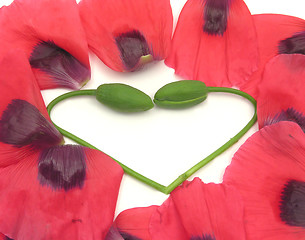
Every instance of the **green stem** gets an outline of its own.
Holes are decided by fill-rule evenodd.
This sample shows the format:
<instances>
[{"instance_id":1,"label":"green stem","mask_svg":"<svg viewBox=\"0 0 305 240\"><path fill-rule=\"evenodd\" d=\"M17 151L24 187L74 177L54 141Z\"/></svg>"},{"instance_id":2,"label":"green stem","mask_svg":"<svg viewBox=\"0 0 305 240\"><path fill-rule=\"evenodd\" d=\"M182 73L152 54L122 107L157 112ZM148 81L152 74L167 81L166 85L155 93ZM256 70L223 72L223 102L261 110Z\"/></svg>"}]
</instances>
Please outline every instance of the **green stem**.
<instances>
[{"instance_id":1,"label":"green stem","mask_svg":"<svg viewBox=\"0 0 305 240\"><path fill-rule=\"evenodd\" d=\"M51 111L55 105L62 101L71 97L80 96L86 96L84 95L95 96L96 94L96 90L94 89L91 89L87 90L81 90L69 92L61 95L56 98L49 103L47 107L47 110L50 116Z\"/></svg>"},{"instance_id":2,"label":"green stem","mask_svg":"<svg viewBox=\"0 0 305 240\"><path fill-rule=\"evenodd\" d=\"M257 119L256 102L256 101L253 97L246 93L236 89L220 87L208 87L208 92L221 92L230 93L244 97L252 103L254 107L254 115L244 128L239 132L232 138L227 142L215 151L198 163L181 175L167 187L166 195L167 194L168 194L197 171L211 161L229 148L237 142L255 123Z\"/></svg>"},{"instance_id":3,"label":"green stem","mask_svg":"<svg viewBox=\"0 0 305 240\"><path fill-rule=\"evenodd\" d=\"M131 169L117 160L112 157L108 155L110 157L120 165L123 169L125 173L139 180L156 189L161 192L165 193L166 191L166 187L146 177ZM78 90L80 91L75 91L66 93L56 98L47 106L47 110L50 116L52 110L55 105L64 100L72 97L88 95L93 96L95 96L96 90ZM66 137L83 146L102 151L97 148L84 140L67 131L63 129L58 126L53 122L54 125L62 135Z\"/></svg>"},{"instance_id":4,"label":"green stem","mask_svg":"<svg viewBox=\"0 0 305 240\"><path fill-rule=\"evenodd\" d=\"M122 167L125 173L141 181L163 193L168 194L197 171L218 156L225 151L239 140L255 123L257 118L256 109L256 101L253 97L246 93L236 89L219 87L208 87L208 92L221 92L230 93L241 96L245 98L250 101L253 105L255 110L253 116L246 126L238 133L226 143L219 148L211 154L198 163L181 175L169 185L166 187L146 177L131 169L117 160L111 157L114 160ZM55 105L64 100L72 97L88 95L95 96L96 90L80 90L78 91L69 92L60 96L56 98L49 104L47 108L49 115L51 115L51 111ZM94 149L99 150L99 149L87 142L83 140L71 133L65 130L54 124L57 129L66 137L81 145Z\"/></svg>"}]
</instances>

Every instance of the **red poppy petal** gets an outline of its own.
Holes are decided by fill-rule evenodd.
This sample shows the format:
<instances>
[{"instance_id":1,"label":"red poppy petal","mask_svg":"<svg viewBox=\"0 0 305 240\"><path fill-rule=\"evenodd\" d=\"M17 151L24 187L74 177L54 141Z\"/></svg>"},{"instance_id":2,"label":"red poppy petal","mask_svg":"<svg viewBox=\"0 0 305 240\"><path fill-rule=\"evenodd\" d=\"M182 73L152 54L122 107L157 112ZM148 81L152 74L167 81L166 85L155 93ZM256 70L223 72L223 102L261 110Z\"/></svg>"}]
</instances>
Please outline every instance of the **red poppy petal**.
<instances>
[{"instance_id":1,"label":"red poppy petal","mask_svg":"<svg viewBox=\"0 0 305 240\"><path fill-rule=\"evenodd\" d=\"M176 239L171 237L180 235L183 237L177 239L189 239L193 237L209 236L218 239L245 239L245 231L243 221L243 206L241 198L236 190L232 187L221 184L203 184L200 179L196 178L191 182L187 182L173 191L170 197L160 208L157 214L152 217L151 234L158 234L155 239Z\"/></svg>"},{"instance_id":2,"label":"red poppy petal","mask_svg":"<svg viewBox=\"0 0 305 240\"><path fill-rule=\"evenodd\" d=\"M31 148L32 150L37 149L43 149L47 148L51 146L57 145L62 143L62 135L58 131L41 113L35 106L24 100L18 99L13 99L7 106L5 110L2 114L0 121L0 142L12 145L16 148L16 151L21 148L27 146Z\"/></svg>"},{"instance_id":3,"label":"red poppy petal","mask_svg":"<svg viewBox=\"0 0 305 240\"><path fill-rule=\"evenodd\" d=\"M303 91L305 85L304 81L305 75L305 56L300 54L282 54L273 58L267 63L263 74L262 81L259 86L259 94L257 99L258 103L257 112L258 110L258 118L259 126L263 127L266 121L268 121L273 118L282 111L286 111L288 108L292 108L301 113L305 113L305 108L304 104L305 98Z\"/></svg>"},{"instance_id":4,"label":"red poppy petal","mask_svg":"<svg viewBox=\"0 0 305 240\"><path fill-rule=\"evenodd\" d=\"M249 81L239 87L241 90L246 92L256 98L258 94L257 91L258 91L257 86L260 81L261 81L262 73L266 63L274 56L278 55L278 46L280 41L290 37L294 34L305 30L305 20L296 17L277 14L261 14L257 15L253 15L253 18L257 33L258 44L259 48L260 60L258 70L250 77Z\"/></svg>"},{"instance_id":5,"label":"red poppy petal","mask_svg":"<svg viewBox=\"0 0 305 240\"><path fill-rule=\"evenodd\" d=\"M80 65L83 64L85 73L84 79L79 79L75 78L73 82L69 83L70 79L66 76L62 76L64 80L60 81L49 74L44 72L37 74L39 84L42 89L53 87L67 87L67 80L69 88L79 88L85 81L89 80L90 74L90 69L88 53L88 48L85 34L83 30L78 11L78 7L75 0L60 0L56 1L48 0L43 1L27 0L15 0L11 5L2 7L0 14L0 33L1 37L0 42L1 47L0 52L2 55L8 49L14 49L19 48L25 52L27 58L30 58L35 46L41 42L46 42L50 41L60 48L66 51L65 54L69 53L69 57L63 57L65 61L72 58L71 55L80 62ZM64 68L68 68L63 72L71 77L76 77L70 71L70 69L62 63ZM74 63L73 67L77 66Z\"/></svg>"},{"instance_id":6,"label":"red poppy petal","mask_svg":"<svg viewBox=\"0 0 305 240\"><path fill-rule=\"evenodd\" d=\"M126 210L120 213L117 217L114 223L114 227L118 229L121 234L128 234L132 236L136 237L140 239L150 240L151 239L149 231L149 226L151 217L153 213L157 210L158 206L151 206L149 207L135 208Z\"/></svg>"},{"instance_id":7,"label":"red poppy petal","mask_svg":"<svg viewBox=\"0 0 305 240\"><path fill-rule=\"evenodd\" d=\"M227 22L227 27L223 35L214 35L203 32L203 28L205 22L203 18L204 11L207 1L203 4L201 0L188 0L179 17L178 23L174 34L171 52L169 56L165 61L167 65L175 69L176 73L187 79L201 80L209 86L238 86L249 78L252 72L256 70L258 55L256 35L253 21L245 3L241 0L236 0L230 1Z\"/></svg>"},{"instance_id":8,"label":"red poppy petal","mask_svg":"<svg viewBox=\"0 0 305 240\"><path fill-rule=\"evenodd\" d=\"M305 181L305 135L297 124L289 122L278 122L280 123L265 127L248 139L237 152L234 156L231 164L226 170L224 176L224 183L232 185L239 190L243 198L245 206L245 220L247 231L248 239L268 239L273 240L283 239L288 240L304 238L304 228L288 226L280 219L280 209L281 193L287 181L290 180Z\"/></svg>"},{"instance_id":9,"label":"red poppy petal","mask_svg":"<svg viewBox=\"0 0 305 240\"><path fill-rule=\"evenodd\" d=\"M58 142L60 142L62 138L61 134L54 128L49 117L44 103L38 86L31 70L31 68L27 59L23 52L11 51L0 58L0 81L2 85L0 89L0 119L3 119L4 115L9 115L6 111L9 105L13 106L12 102L17 100L28 103L36 111L37 115L35 120L40 119L44 121L40 122L46 127L45 121L49 122L51 132L58 137ZM10 141L0 141L0 166L6 166L22 159L26 155L31 154L31 150L29 150L25 144L26 148L22 148L9 144ZM29 124L35 124L34 118ZM2 139L4 132L2 131L0 135ZM19 115L18 119L17 124L21 121ZM0 123L1 130L3 130L1 125L5 122ZM41 113L44 117L40 116ZM27 117L31 119L31 116ZM42 132L46 134L46 131Z\"/></svg>"},{"instance_id":10,"label":"red poppy petal","mask_svg":"<svg viewBox=\"0 0 305 240\"><path fill-rule=\"evenodd\" d=\"M35 106L43 114L45 118L49 119L47 111L38 86L32 72L31 67L24 53L19 51L11 51L6 54L1 56L0 61L0 80L1 84L0 93L0 98L1 102L0 109L0 117L6 108L9 103L14 99L20 99L25 100Z\"/></svg>"},{"instance_id":11,"label":"red poppy petal","mask_svg":"<svg viewBox=\"0 0 305 240\"><path fill-rule=\"evenodd\" d=\"M15 239L30 239L34 240L51 239L75 240L80 239L104 239L108 230L112 224L117 197L123 171L119 165L109 157L100 151L84 148L86 157L87 169L87 173L84 185L80 188L76 187L67 191L63 190L55 190L50 187L40 185L37 178L38 174L37 162L39 153L35 153L16 164L0 170L0 231Z\"/></svg>"},{"instance_id":12,"label":"red poppy petal","mask_svg":"<svg viewBox=\"0 0 305 240\"><path fill-rule=\"evenodd\" d=\"M131 0L127 1L121 0L114 1L108 0L103 1L95 0L82 0L79 4L80 13L88 39L89 47L105 64L114 70L119 71L128 71L124 65L121 58L121 54L115 40L116 37L132 31L137 31L143 35L155 60L160 60L165 58L168 54L172 31L172 23L173 25L172 13L169 0L160 0L156 1L150 0Z\"/></svg>"},{"instance_id":13,"label":"red poppy petal","mask_svg":"<svg viewBox=\"0 0 305 240\"><path fill-rule=\"evenodd\" d=\"M178 212L175 206L171 197L169 197L158 209L152 216L151 221L150 228L150 232L153 240L164 239L162 240L167 240L173 239L182 240L189 239L189 237L183 226Z\"/></svg>"}]
</instances>

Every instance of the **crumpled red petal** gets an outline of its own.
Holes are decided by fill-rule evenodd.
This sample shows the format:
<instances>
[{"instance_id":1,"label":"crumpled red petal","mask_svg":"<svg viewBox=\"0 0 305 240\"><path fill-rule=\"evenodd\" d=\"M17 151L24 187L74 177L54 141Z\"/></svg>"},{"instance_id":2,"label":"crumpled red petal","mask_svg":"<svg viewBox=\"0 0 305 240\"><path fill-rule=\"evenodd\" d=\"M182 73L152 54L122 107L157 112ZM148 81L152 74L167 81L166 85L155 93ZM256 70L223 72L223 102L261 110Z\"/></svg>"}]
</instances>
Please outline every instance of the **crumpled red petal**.
<instances>
[{"instance_id":1,"label":"crumpled red petal","mask_svg":"<svg viewBox=\"0 0 305 240\"><path fill-rule=\"evenodd\" d=\"M256 98L257 98L258 92L257 86L261 80L263 70L266 64L270 59L278 54L278 46L280 41L290 37L294 34L305 30L305 20L296 17L278 14L260 14L256 15L253 15L253 18L257 33L258 44L259 48L259 53L260 57L259 66L257 71L253 73L249 80L240 86L241 90L246 92Z\"/></svg>"},{"instance_id":2,"label":"crumpled red petal","mask_svg":"<svg viewBox=\"0 0 305 240\"><path fill-rule=\"evenodd\" d=\"M204 22L203 17L204 7L207 1L197 0L188 0L179 17L178 23L174 34L171 51L169 57L164 61L167 65L175 69L176 74L181 75L183 78L204 81L208 86L226 86L224 87L238 86L247 81L251 74L257 69L258 53L258 48L254 24L250 13L245 3L241 0L236 0L228 1L229 5L227 28L223 35L211 35L202 31Z\"/></svg>"},{"instance_id":3,"label":"crumpled red petal","mask_svg":"<svg viewBox=\"0 0 305 240\"><path fill-rule=\"evenodd\" d=\"M105 154L96 150L84 148L86 157L87 171L85 182L82 188L74 188L68 191L61 190L54 191L51 187L40 185L37 178L38 174L38 169L37 165L38 153L26 157L21 161L14 165L0 169L0 231L14 239L26 239L39 240L50 239L77 240L104 239L113 221L115 207L119 188L123 172L122 168L118 164Z\"/></svg>"},{"instance_id":4,"label":"crumpled red petal","mask_svg":"<svg viewBox=\"0 0 305 240\"><path fill-rule=\"evenodd\" d=\"M305 56L300 54L282 54L273 58L266 64L261 83L260 82L257 101L258 122L260 127L264 126L266 121L268 121L273 118L282 111L286 111L288 108L292 108L298 112L305 113L305 104L304 106L305 98L304 93L305 81L304 83L305 75Z\"/></svg>"},{"instance_id":5,"label":"crumpled red petal","mask_svg":"<svg viewBox=\"0 0 305 240\"><path fill-rule=\"evenodd\" d=\"M60 0L56 1L50 0L39 1L31 0L15 0L11 5L2 7L0 13L0 53L3 54L9 49L20 49L25 52L28 59L29 59L34 48L38 43L50 41L69 53L84 65L88 72L86 79L81 79L79 83L75 78L74 82L58 81L39 69L34 69L37 80L41 89L61 87L80 88L85 82L89 80L90 74L90 69L87 43L86 38L80 19L78 11L78 7L75 0Z\"/></svg>"},{"instance_id":6,"label":"crumpled red petal","mask_svg":"<svg viewBox=\"0 0 305 240\"><path fill-rule=\"evenodd\" d=\"M280 209L281 193L285 184L289 180L305 181L305 135L297 124L290 122L280 122L270 126L266 126L248 139L237 152L234 156L231 165L227 167L224 176L224 183L229 184L237 188L241 194L245 205L245 221L247 232L247 239L254 240L260 239L273 240L283 239L287 240L304 239L304 228L286 225L280 218Z\"/></svg>"},{"instance_id":7,"label":"crumpled red petal","mask_svg":"<svg viewBox=\"0 0 305 240\"><path fill-rule=\"evenodd\" d=\"M102 1L96 0L82 0L79 4L80 14L87 36L89 47L106 65L116 71L129 71L124 65L122 61L119 49L114 38L129 31L139 31L145 38L154 60L163 60L168 54L172 31L173 19L169 0L128 0L130 1L120 0L115 1L107 0Z\"/></svg>"}]
</instances>

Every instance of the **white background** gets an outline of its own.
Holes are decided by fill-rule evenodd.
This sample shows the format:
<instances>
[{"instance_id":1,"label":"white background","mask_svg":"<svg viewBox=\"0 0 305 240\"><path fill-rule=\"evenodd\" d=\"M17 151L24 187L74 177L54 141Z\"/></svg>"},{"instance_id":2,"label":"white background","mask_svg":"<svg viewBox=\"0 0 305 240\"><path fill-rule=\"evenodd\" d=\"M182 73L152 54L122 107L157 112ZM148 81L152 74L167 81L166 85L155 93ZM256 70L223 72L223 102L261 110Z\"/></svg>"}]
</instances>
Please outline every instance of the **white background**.
<instances>
[{"instance_id":1,"label":"white background","mask_svg":"<svg viewBox=\"0 0 305 240\"><path fill-rule=\"evenodd\" d=\"M123 114L115 112L100 104L91 97L83 97L66 101L56 107L52 113L52 120L63 128L86 140L111 156L144 175L162 184L167 185L189 168L234 136L250 119L253 113L253 106L242 98L226 94L215 94L209 94L207 101L193 108L179 111L161 109L156 107L149 111L135 114ZM163 61L150 64L139 72L131 73L118 73L110 69L92 54L90 58L92 69L92 79L85 87L85 89L97 88L100 84L118 82L133 86L145 92L152 98L157 90L166 84L181 79L174 75L174 70L164 65ZM125 175L122 182L118 200L116 214L127 208L154 205L160 205L168 196L161 193L129 176ZM305 18L304 0L244 0L252 14L263 13L280 13ZM257 130L256 124L241 140L226 152L214 160L190 178L199 177L205 182L221 182L223 173L226 167L230 162L234 153L243 142ZM53 99L68 90L43 90L43 95L47 105ZM186 0L171 0L175 23ZM10 4L12 0L0 0L0 6ZM66 143L72 143L68 139Z\"/></svg>"}]
</instances>

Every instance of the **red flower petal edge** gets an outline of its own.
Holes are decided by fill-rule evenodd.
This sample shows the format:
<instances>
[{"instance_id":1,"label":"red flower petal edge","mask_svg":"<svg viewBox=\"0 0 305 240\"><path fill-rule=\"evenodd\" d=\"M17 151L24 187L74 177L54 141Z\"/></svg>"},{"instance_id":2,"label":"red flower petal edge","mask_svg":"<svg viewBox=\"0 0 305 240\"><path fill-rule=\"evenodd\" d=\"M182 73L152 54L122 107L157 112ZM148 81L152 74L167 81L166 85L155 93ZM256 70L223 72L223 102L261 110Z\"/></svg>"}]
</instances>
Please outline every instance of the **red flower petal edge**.
<instances>
[{"instance_id":1,"label":"red flower petal edge","mask_svg":"<svg viewBox=\"0 0 305 240\"><path fill-rule=\"evenodd\" d=\"M186 182L180 187L174 190L169 198L158 210L153 216L151 220L150 231L154 239L241 239L245 239L245 232L243 220L243 205L241 197L236 190L232 187L221 184L213 184L215 183L206 184L202 183L200 179L196 178L191 182Z\"/></svg>"},{"instance_id":2,"label":"red flower petal edge","mask_svg":"<svg viewBox=\"0 0 305 240\"><path fill-rule=\"evenodd\" d=\"M176 74L180 75L184 78L198 80L205 82L209 86L224 86L229 87L234 86L238 86L247 81L253 71L257 70L258 52L258 48L255 29L252 17L245 3L241 0L220 0L216 1L206 0L188 0L181 12L172 42L172 47L169 57L164 61L167 65L175 69ZM209 27L211 30L204 30Z\"/></svg>"},{"instance_id":3,"label":"red flower petal edge","mask_svg":"<svg viewBox=\"0 0 305 240\"><path fill-rule=\"evenodd\" d=\"M267 124L273 123L275 118L280 120L279 116L283 111L287 112L288 109L292 109L290 116L285 120L291 120L300 123L302 126L302 120L298 121L298 113L305 114L305 108L304 103L305 99L303 91L305 85L304 81L305 75L305 56L300 54L282 54L273 58L266 64L262 79L262 81L259 86L259 90L257 100L258 104L257 105L258 118L259 126L262 127Z\"/></svg>"},{"instance_id":4,"label":"red flower petal edge","mask_svg":"<svg viewBox=\"0 0 305 240\"><path fill-rule=\"evenodd\" d=\"M79 4L80 14L87 36L89 47L106 65L116 71L132 71L136 70L146 61L150 59L149 54L155 60L163 60L168 54L172 31L173 18L169 0L161 0L157 1L149 0L131 0L127 1L121 0L114 1L108 0L104 1L94 0L82 0Z\"/></svg>"},{"instance_id":5,"label":"red flower petal edge","mask_svg":"<svg viewBox=\"0 0 305 240\"><path fill-rule=\"evenodd\" d=\"M157 210L158 206L151 206L149 207L135 208L126 210L120 213L117 217L105 240L115 240L120 239L119 236L123 239L138 240L152 240L149 231L149 226L151 217L153 213Z\"/></svg>"},{"instance_id":6,"label":"red flower petal edge","mask_svg":"<svg viewBox=\"0 0 305 240\"><path fill-rule=\"evenodd\" d=\"M237 152L234 156L231 165L227 167L224 176L224 183L234 186L241 193L245 206L245 221L247 233L247 239L262 239L275 240L282 239L289 240L302 239L304 236L305 210L304 196L305 192L303 187L305 180L304 168L305 164L305 136L303 132L297 124L290 122L279 122L279 123L264 127L247 140ZM296 221L299 225L303 221L303 227L294 226Z\"/></svg>"},{"instance_id":7,"label":"red flower petal edge","mask_svg":"<svg viewBox=\"0 0 305 240\"><path fill-rule=\"evenodd\" d=\"M257 15L253 15L253 18L257 33L258 44L259 48L259 54L260 58L258 70L251 76L249 80L240 86L240 89L248 93L257 99L258 91L257 86L261 80L263 70L266 64L270 59L279 54L279 45L281 41L291 37L295 34L305 30L305 20L295 17L277 14L259 14Z\"/></svg>"},{"instance_id":8,"label":"red flower petal edge","mask_svg":"<svg viewBox=\"0 0 305 240\"><path fill-rule=\"evenodd\" d=\"M60 0L56 1L48 0L44 1L24 0L15 0L11 5L2 7L0 13L0 52L2 55L9 49L20 49L24 51L32 66L40 87L42 89L61 87L76 89L84 85L90 78L90 69L86 37L82 27L78 11L78 6L74 0Z\"/></svg>"}]
</instances>

